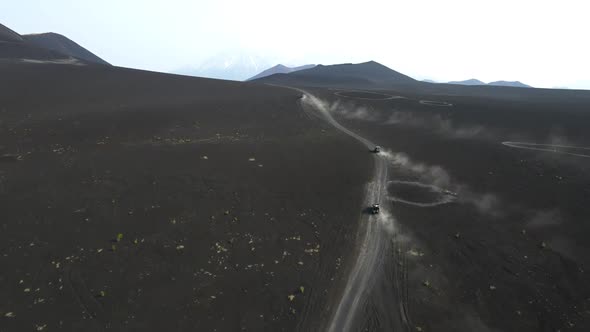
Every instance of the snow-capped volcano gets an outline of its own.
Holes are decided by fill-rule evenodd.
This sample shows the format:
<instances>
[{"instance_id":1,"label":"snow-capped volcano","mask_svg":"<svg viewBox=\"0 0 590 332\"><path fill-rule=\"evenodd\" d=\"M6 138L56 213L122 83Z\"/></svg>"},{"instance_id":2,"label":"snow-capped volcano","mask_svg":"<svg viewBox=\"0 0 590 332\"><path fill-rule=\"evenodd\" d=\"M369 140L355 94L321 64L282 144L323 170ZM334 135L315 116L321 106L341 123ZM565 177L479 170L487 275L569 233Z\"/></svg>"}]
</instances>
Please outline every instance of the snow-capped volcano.
<instances>
[{"instance_id":1,"label":"snow-capped volcano","mask_svg":"<svg viewBox=\"0 0 590 332\"><path fill-rule=\"evenodd\" d=\"M189 66L175 70L173 73L194 76L212 78L231 80L242 81L247 79L257 74L275 64L272 59L260 56L248 54L223 54L207 59L197 66Z\"/></svg>"}]
</instances>

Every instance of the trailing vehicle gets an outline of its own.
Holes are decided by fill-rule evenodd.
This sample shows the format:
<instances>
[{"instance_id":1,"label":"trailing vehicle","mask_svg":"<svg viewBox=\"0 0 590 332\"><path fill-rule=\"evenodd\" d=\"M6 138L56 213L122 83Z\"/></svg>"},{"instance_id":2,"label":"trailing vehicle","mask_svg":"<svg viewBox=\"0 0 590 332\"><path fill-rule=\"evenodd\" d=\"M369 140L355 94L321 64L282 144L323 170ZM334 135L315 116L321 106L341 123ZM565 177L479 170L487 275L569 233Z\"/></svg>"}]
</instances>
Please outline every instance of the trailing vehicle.
<instances>
[{"instance_id":1,"label":"trailing vehicle","mask_svg":"<svg viewBox=\"0 0 590 332\"><path fill-rule=\"evenodd\" d=\"M379 204L373 204L370 208L371 215L372 214L378 214L380 210Z\"/></svg>"}]
</instances>

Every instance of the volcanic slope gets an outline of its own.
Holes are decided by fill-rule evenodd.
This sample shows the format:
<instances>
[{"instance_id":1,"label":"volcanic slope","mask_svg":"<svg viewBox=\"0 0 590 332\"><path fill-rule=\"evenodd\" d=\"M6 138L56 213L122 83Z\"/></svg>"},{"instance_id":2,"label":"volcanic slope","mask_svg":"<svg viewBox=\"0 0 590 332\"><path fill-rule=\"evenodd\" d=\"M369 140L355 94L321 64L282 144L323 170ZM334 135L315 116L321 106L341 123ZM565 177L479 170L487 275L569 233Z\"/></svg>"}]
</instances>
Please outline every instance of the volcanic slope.
<instances>
[{"instance_id":1,"label":"volcanic slope","mask_svg":"<svg viewBox=\"0 0 590 332\"><path fill-rule=\"evenodd\" d=\"M23 41L22 37L17 33L13 31L7 27L1 24L0 25L0 42L19 42Z\"/></svg>"},{"instance_id":2,"label":"volcanic slope","mask_svg":"<svg viewBox=\"0 0 590 332\"><path fill-rule=\"evenodd\" d=\"M0 294L0 330L15 331L42 329L99 331L104 329L161 331L228 330L317 330L330 313L326 308L334 281L344 278L343 260L351 254L366 184L372 173L373 165L364 147L301 108L299 92L270 86L184 77L111 67L0 62L0 209L3 213L0 236Z\"/></svg>"},{"instance_id":3,"label":"volcanic slope","mask_svg":"<svg viewBox=\"0 0 590 332\"><path fill-rule=\"evenodd\" d=\"M366 63L352 64L342 64L325 66L323 65L318 65L312 68L298 71L286 74L276 74L264 77L255 81L267 83L294 86L304 86L327 87L335 88L342 87L377 88L400 84L407 85L413 85L419 82L411 78L395 71L374 61L364 62Z\"/></svg>"},{"instance_id":4,"label":"volcanic slope","mask_svg":"<svg viewBox=\"0 0 590 332\"><path fill-rule=\"evenodd\" d=\"M91 64L99 64L108 65L108 63L64 36L54 33L34 34L22 36L3 25L0 24L0 62L19 62L26 61L31 62L48 61L66 64L64 63Z\"/></svg>"},{"instance_id":5,"label":"volcanic slope","mask_svg":"<svg viewBox=\"0 0 590 332\"><path fill-rule=\"evenodd\" d=\"M486 83L481 81L477 79L467 79L469 80L457 81L449 81L448 84L452 84L469 85L486 85Z\"/></svg>"},{"instance_id":6,"label":"volcanic slope","mask_svg":"<svg viewBox=\"0 0 590 332\"><path fill-rule=\"evenodd\" d=\"M518 81L496 81L488 83L488 85L499 86L519 87L524 88L530 88L532 87L528 85Z\"/></svg>"},{"instance_id":7,"label":"volcanic slope","mask_svg":"<svg viewBox=\"0 0 590 332\"><path fill-rule=\"evenodd\" d=\"M51 60L59 59L61 60L69 57L56 51L46 49L31 45L22 38L19 34L0 24L0 61L5 62L10 61L8 62L22 61L22 59Z\"/></svg>"},{"instance_id":8,"label":"volcanic slope","mask_svg":"<svg viewBox=\"0 0 590 332\"><path fill-rule=\"evenodd\" d=\"M478 85L502 86L512 87L531 88L531 86L522 83L518 81L496 81L488 83L485 83L479 80L475 79L467 79L469 80L459 81L451 81L447 84L469 85L469 86Z\"/></svg>"},{"instance_id":9,"label":"volcanic slope","mask_svg":"<svg viewBox=\"0 0 590 332\"><path fill-rule=\"evenodd\" d=\"M290 73L298 71L315 67L315 65L311 64L295 67L288 67L281 64L277 65L265 70L258 74L248 79L248 81L257 79L269 76L274 74L283 73L283 74Z\"/></svg>"},{"instance_id":10,"label":"volcanic slope","mask_svg":"<svg viewBox=\"0 0 590 332\"><path fill-rule=\"evenodd\" d=\"M398 314L383 308L394 308L401 303L409 330L438 331L586 331L590 329L590 276L586 270L590 263L589 228L590 208L590 140L587 129L590 125L588 92L549 91L543 98L522 98L518 103L507 101L505 95L494 98L416 94L379 90L379 94L405 97L401 98L368 100L367 94L355 99L354 95L325 89L312 89L312 93L321 101L341 125L382 147L382 156L388 160L388 209L395 220L392 250L382 256L383 265L358 311L355 326L362 330L388 330L390 319Z\"/></svg>"},{"instance_id":11,"label":"volcanic slope","mask_svg":"<svg viewBox=\"0 0 590 332\"><path fill-rule=\"evenodd\" d=\"M68 38L62 35L54 33L42 33L40 34L29 34L21 36L32 45L42 48L51 50L92 63L107 65L110 64L81 46Z\"/></svg>"}]
</instances>

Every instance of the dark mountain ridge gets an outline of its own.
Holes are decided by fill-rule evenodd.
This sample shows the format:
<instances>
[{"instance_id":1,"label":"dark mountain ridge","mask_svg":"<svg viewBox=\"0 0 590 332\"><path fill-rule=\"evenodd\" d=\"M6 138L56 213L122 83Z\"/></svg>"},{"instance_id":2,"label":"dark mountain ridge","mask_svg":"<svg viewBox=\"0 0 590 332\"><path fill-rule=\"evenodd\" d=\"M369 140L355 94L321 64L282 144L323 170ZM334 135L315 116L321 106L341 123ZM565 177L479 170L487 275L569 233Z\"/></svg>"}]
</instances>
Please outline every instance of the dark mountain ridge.
<instances>
[{"instance_id":1,"label":"dark mountain ridge","mask_svg":"<svg viewBox=\"0 0 590 332\"><path fill-rule=\"evenodd\" d=\"M493 82L488 83L488 85L499 86L522 87L520 88L530 88L532 87L519 81L495 81Z\"/></svg>"},{"instance_id":2,"label":"dark mountain ridge","mask_svg":"<svg viewBox=\"0 0 590 332\"><path fill-rule=\"evenodd\" d=\"M21 35L15 32L4 25L0 24L0 60L18 60L58 61L69 60L80 63L109 65L108 63L68 38L62 35L55 33L48 33Z\"/></svg>"},{"instance_id":3,"label":"dark mountain ridge","mask_svg":"<svg viewBox=\"0 0 590 332\"><path fill-rule=\"evenodd\" d=\"M106 65L110 64L75 42L64 36L59 34L50 32L51 33L31 34L23 35L24 40L35 46L51 50L76 58L93 63L97 63Z\"/></svg>"},{"instance_id":4,"label":"dark mountain ridge","mask_svg":"<svg viewBox=\"0 0 590 332\"><path fill-rule=\"evenodd\" d=\"M266 83L293 85L325 87L378 88L382 88L393 85L413 85L419 82L410 77L402 74L374 61L370 61L364 63L354 64L318 65L313 68L302 70L287 74L275 74L255 81Z\"/></svg>"},{"instance_id":5,"label":"dark mountain ridge","mask_svg":"<svg viewBox=\"0 0 590 332\"><path fill-rule=\"evenodd\" d=\"M475 79L467 79L469 80L459 81L449 81L448 84L468 85L472 86L477 85L500 86L516 87L527 88L531 88L531 86L525 84L519 81L503 81L503 80L486 83L482 81Z\"/></svg>"},{"instance_id":6,"label":"dark mountain ridge","mask_svg":"<svg viewBox=\"0 0 590 332\"><path fill-rule=\"evenodd\" d=\"M258 74L246 80L248 81L257 79L269 76L275 74L279 74L281 73L286 74L302 70L309 69L315 67L315 65L313 64L304 65L295 67L290 67L280 64L277 65L265 70Z\"/></svg>"},{"instance_id":7,"label":"dark mountain ridge","mask_svg":"<svg viewBox=\"0 0 590 332\"><path fill-rule=\"evenodd\" d=\"M17 33L5 26L1 24L0 25L0 42L22 42L23 40L21 36Z\"/></svg>"},{"instance_id":8,"label":"dark mountain ridge","mask_svg":"<svg viewBox=\"0 0 590 332\"><path fill-rule=\"evenodd\" d=\"M469 80L459 81L449 81L448 84L453 84L470 85L485 85L487 84L477 79L467 79Z\"/></svg>"}]
</instances>

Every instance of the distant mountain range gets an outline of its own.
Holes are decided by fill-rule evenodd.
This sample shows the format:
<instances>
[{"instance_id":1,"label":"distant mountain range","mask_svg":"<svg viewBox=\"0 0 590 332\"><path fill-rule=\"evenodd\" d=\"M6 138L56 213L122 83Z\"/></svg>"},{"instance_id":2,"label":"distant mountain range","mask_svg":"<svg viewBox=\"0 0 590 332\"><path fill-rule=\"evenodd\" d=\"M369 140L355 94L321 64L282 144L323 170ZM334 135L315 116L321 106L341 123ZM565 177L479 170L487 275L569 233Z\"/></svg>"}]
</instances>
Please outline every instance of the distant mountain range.
<instances>
[{"instance_id":1,"label":"distant mountain range","mask_svg":"<svg viewBox=\"0 0 590 332\"><path fill-rule=\"evenodd\" d=\"M295 67L288 67L281 64L279 64L275 66L265 70L258 74L248 79L248 81L257 79L269 76L275 74L286 74L302 70L309 69L315 67L315 65L311 64Z\"/></svg>"},{"instance_id":2,"label":"distant mountain range","mask_svg":"<svg viewBox=\"0 0 590 332\"><path fill-rule=\"evenodd\" d=\"M499 86L519 87L527 88L531 88L533 86L528 85L518 81L494 81L496 82L491 82L486 85Z\"/></svg>"},{"instance_id":3,"label":"distant mountain range","mask_svg":"<svg viewBox=\"0 0 590 332\"><path fill-rule=\"evenodd\" d=\"M346 87L376 88L389 87L397 85L413 85L421 83L411 78L374 61L370 61L358 64L318 65L312 68L297 71L286 74L282 73L275 74L257 79L255 81L288 85L313 86Z\"/></svg>"},{"instance_id":4,"label":"distant mountain range","mask_svg":"<svg viewBox=\"0 0 590 332\"><path fill-rule=\"evenodd\" d=\"M470 85L485 85L487 84L477 79L467 79L469 80L459 81L449 81L448 84L453 84Z\"/></svg>"},{"instance_id":5,"label":"distant mountain range","mask_svg":"<svg viewBox=\"0 0 590 332\"><path fill-rule=\"evenodd\" d=\"M14 59L43 60L67 60L72 59L88 64L96 64L109 65L108 63L68 38L62 35L51 33L20 35L7 27L0 24L0 59Z\"/></svg>"},{"instance_id":6,"label":"distant mountain range","mask_svg":"<svg viewBox=\"0 0 590 332\"><path fill-rule=\"evenodd\" d=\"M476 79L467 79L469 80L459 81L451 81L447 83L449 84L468 85L480 85L501 86L518 87L527 88L531 88L531 86L525 84L518 81L496 81L488 83L486 83ZM434 81L430 81L431 83L435 83Z\"/></svg>"},{"instance_id":7,"label":"distant mountain range","mask_svg":"<svg viewBox=\"0 0 590 332\"><path fill-rule=\"evenodd\" d=\"M560 90L525 88L516 88L512 86L508 86L503 82L493 82L489 84L467 86L462 84L433 83L418 81L374 61L355 64L319 65L315 67L285 74L279 73L253 80L254 82L305 88L311 87L334 88L348 90L381 90L391 94L408 96L425 95L450 96L468 96L480 98L496 98L508 101L524 101L534 98L538 100L549 100L566 96L576 97L581 94L590 96L587 92L571 90Z\"/></svg>"}]
</instances>

